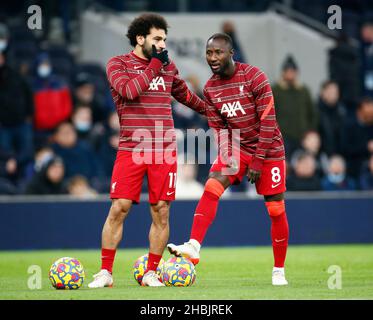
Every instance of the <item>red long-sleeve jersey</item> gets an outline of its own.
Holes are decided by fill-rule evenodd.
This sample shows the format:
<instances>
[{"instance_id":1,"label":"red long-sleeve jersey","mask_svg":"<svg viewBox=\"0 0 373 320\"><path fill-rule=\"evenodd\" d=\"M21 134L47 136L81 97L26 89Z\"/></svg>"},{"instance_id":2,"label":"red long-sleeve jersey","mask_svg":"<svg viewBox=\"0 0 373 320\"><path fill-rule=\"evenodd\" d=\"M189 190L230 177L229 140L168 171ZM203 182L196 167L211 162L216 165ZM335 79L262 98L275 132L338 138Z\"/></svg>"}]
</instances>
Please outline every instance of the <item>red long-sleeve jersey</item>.
<instances>
[{"instance_id":1,"label":"red long-sleeve jersey","mask_svg":"<svg viewBox=\"0 0 373 320\"><path fill-rule=\"evenodd\" d=\"M178 70L173 62L164 67L158 59L145 60L131 53L113 57L108 61L106 71L112 95L120 121L120 131L119 150L132 151L159 152L176 148L176 139L171 107L171 96L181 103L204 115L207 104L195 94L189 90L184 80L180 78Z\"/></svg>"},{"instance_id":2,"label":"red long-sleeve jersey","mask_svg":"<svg viewBox=\"0 0 373 320\"><path fill-rule=\"evenodd\" d=\"M204 95L209 106L207 114L209 126L217 130L220 136L219 145L219 150L228 150L227 145L231 143L233 129L239 129L239 143L240 151L246 154L254 156L250 168L260 170L264 160L281 160L285 159L285 155L283 139L276 120L274 102L271 88L268 80L265 74L258 68L251 65L235 62L235 71L232 77L228 79L223 79L217 75L213 75L207 82L204 88ZM223 155L228 155L225 151L221 151Z\"/></svg>"}]
</instances>

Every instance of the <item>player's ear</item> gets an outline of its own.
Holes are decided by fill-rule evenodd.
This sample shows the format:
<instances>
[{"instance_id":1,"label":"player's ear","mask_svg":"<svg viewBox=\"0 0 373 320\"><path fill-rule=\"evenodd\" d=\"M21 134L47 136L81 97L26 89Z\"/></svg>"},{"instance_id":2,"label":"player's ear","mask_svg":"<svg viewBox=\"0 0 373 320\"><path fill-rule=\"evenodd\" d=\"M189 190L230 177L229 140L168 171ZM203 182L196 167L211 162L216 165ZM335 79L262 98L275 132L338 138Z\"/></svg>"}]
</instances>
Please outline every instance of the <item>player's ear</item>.
<instances>
[{"instance_id":1,"label":"player's ear","mask_svg":"<svg viewBox=\"0 0 373 320\"><path fill-rule=\"evenodd\" d=\"M138 43L141 47L143 45L145 41L145 37L142 35L137 35L136 37L137 45Z\"/></svg>"},{"instance_id":2,"label":"player's ear","mask_svg":"<svg viewBox=\"0 0 373 320\"><path fill-rule=\"evenodd\" d=\"M233 58L234 53L234 49L232 48L231 47L230 52L230 53Z\"/></svg>"}]
</instances>

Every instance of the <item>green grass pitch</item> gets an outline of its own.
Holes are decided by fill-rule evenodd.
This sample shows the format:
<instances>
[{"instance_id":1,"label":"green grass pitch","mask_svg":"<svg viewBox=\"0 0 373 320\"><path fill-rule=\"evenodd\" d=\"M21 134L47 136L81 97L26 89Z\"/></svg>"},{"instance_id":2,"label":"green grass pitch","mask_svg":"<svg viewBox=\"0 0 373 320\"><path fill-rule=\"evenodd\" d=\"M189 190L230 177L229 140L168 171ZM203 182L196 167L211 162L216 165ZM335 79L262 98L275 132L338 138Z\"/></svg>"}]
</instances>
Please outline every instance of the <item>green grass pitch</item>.
<instances>
[{"instance_id":1,"label":"green grass pitch","mask_svg":"<svg viewBox=\"0 0 373 320\"><path fill-rule=\"evenodd\" d=\"M118 250L114 268L114 288L90 289L86 286L100 266L100 250L16 251L0 251L0 299L41 299L45 300L56 299L126 299L130 300L177 299L189 300L206 299L313 299L373 299L373 245L329 245L327 246L289 246L286 273L289 283L288 287L275 287L271 286L272 252L271 247L202 248L201 261L197 268L197 278L193 286L184 288L168 287L157 288L141 287L135 282L132 273L132 265L139 256L146 253L147 249L138 249ZM81 261L85 269L86 278L82 287L77 290L55 290L51 285L48 278L49 267L57 259L64 256L75 257ZM28 268L32 265L41 266L42 288L34 290L28 289ZM333 265L340 266L342 273L342 289L328 289L328 279L335 274L328 273L328 268ZM169 258L168 252L164 256L165 260Z\"/></svg>"}]
</instances>

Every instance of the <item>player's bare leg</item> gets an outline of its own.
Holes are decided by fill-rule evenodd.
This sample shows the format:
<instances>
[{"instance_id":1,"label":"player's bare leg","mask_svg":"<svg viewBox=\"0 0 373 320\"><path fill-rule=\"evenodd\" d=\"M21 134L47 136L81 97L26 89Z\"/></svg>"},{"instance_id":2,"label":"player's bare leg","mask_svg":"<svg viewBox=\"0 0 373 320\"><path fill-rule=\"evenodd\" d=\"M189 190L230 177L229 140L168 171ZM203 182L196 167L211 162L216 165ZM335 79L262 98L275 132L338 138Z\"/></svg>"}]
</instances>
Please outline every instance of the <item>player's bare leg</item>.
<instances>
[{"instance_id":1,"label":"player's bare leg","mask_svg":"<svg viewBox=\"0 0 373 320\"><path fill-rule=\"evenodd\" d=\"M219 199L224 192L230 185L228 177L217 171L218 172L211 172L205 186L205 190L197 206L194 217L190 239L189 241L181 245L176 245L171 243L167 245L169 252L177 256L183 256L188 258L195 264L199 263L200 256L199 251L204 238L209 227L215 218L218 206Z\"/></svg>"},{"instance_id":2,"label":"player's bare leg","mask_svg":"<svg viewBox=\"0 0 373 320\"><path fill-rule=\"evenodd\" d=\"M285 277L285 271L284 266L286 255L288 243L289 233L288 223L286 215L285 205L284 200L284 193L277 194L268 196L264 196L266 206L272 223L271 230L272 243L274 259L274 265L272 273L272 285L287 285L288 283Z\"/></svg>"},{"instance_id":3,"label":"player's bare leg","mask_svg":"<svg viewBox=\"0 0 373 320\"><path fill-rule=\"evenodd\" d=\"M124 221L128 215L132 204L132 200L124 199L113 199L111 207L107 218L104 225L102 233L102 247L109 249L116 249L121 241L123 234L123 225Z\"/></svg>"},{"instance_id":4,"label":"player's bare leg","mask_svg":"<svg viewBox=\"0 0 373 320\"><path fill-rule=\"evenodd\" d=\"M165 248L169 237L169 215L170 203L167 201L160 201L156 204L152 204L150 207L150 210L152 218L152 222L149 233L149 250L148 265L143 277L142 284L145 286L165 286L160 280L156 272L159 262L162 257Z\"/></svg>"},{"instance_id":5,"label":"player's bare leg","mask_svg":"<svg viewBox=\"0 0 373 320\"><path fill-rule=\"evenodd\" d=\"M124 199L113 199L111 207L103 228L102 235L102 262L101 271L94 276L94 280L87 287L93 288L110 287L113 285L112 268L115 256L116 250L123 236L123 224L129 212L132 205L132 200Z\"/></svg>"}]
</instances>

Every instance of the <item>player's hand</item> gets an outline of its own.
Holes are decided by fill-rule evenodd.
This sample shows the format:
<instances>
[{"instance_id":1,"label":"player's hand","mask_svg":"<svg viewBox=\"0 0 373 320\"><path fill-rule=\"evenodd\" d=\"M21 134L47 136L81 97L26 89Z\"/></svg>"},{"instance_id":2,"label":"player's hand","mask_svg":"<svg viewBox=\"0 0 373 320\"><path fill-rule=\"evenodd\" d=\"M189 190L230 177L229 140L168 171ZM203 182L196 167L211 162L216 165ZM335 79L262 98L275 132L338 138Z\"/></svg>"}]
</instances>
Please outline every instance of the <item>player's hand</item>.
<instances>
[{"instance_id":1,"label":"player's hand","mask_svg":"<svg viewBox=\"0 0 373 320\"><path fill-rule=\"evenodd\" d=\"M259 179L261 175L261 171L258 171L248 168L248 175L247 173L248 179L252 184L259 180Z\"/></svg>"},{"instance_id":2,"label":"player's hand","mask_svg":"<svg viewBox=\"0 0 373 320\"><path fill-rule=\"evenodd\" d=\"M158 53L156 48L155 45L152 45L152 58L155 58L161 61L164 66L169 64L168 51L166 50L162 50L162 51Z\"/></svg>"}]
</instances>

